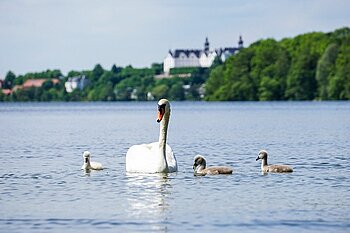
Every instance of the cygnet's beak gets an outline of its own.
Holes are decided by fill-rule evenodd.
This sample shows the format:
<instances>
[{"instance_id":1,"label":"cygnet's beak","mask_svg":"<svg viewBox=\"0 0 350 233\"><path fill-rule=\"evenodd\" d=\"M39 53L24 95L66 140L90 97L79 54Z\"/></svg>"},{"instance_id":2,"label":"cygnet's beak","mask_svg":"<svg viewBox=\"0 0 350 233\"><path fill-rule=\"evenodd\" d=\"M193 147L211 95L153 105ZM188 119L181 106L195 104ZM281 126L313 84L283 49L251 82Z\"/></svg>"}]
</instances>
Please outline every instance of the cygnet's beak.
<instances>
[{"instance_id":1,"label":"cygnet's beak","mask_svg":"<svg viewBox=\"0 0 350 233\"><path fill-rule=\"evenodd\" d=\"M260 159L259 156L256 158L256 162L257 161Z\"/></svg>"}]
</instances>

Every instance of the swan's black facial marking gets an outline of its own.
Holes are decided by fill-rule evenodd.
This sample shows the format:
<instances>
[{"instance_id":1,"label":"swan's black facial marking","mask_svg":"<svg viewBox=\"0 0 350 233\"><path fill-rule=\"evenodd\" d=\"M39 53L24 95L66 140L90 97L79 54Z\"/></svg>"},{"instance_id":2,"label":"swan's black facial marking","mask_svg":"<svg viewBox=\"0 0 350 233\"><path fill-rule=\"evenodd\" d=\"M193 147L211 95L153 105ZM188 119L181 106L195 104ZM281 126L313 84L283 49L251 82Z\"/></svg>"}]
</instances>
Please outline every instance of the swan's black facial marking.
<instances>
[{"instance_id":1,"label":"swan's black facial marking","mask_svg":"<svg viewBox=\"0 0 350 233\"><path fill-rule=\"evenodd\" d=\"M87 157L85 157L85 163L88 163L89 162L89 158Z\"/></svg>"},{"instance_id":2,"label":"swan's black facial marking","mask_svg":"<svg viewBox=\"0 0 350 233\"><path fill-rule=\"evenodd\" d=\"M158 116L159 116L157 120L158 123L162 120L163 114L164 116L166 104L160 104L162 105L158 105L158 113L159 111Z\"/></svg>"},{"instance_id":3,"label":"swan's black facial marking","mask_svg":"<svg viewBox=\"0 0 350 233\"><path fill-rule=\"evenodd\" d=\"M165 112L165 108L166 104L160 104L162 105L158 105L158 111L163 111L163 114Z\"/></svg>"}]
</instances>

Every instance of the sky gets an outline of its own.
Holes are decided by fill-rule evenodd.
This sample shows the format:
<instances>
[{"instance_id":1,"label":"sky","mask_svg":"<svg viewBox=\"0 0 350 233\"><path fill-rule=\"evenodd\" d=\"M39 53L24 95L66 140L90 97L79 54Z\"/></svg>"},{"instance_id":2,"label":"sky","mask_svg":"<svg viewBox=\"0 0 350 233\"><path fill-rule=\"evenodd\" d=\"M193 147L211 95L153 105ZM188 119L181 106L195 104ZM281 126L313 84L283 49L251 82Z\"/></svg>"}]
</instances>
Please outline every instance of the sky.
<instances>
[{"instance_id":1,"label":"sky","mask_svg":"<svg viewBox=\"0 0 350 233\"><path fill-rule=\"evenodd\" d=\"M162 0L4 0L0 0L0 79L3 79L10 70L17 75L33 72L40 72L49 69L60 69L65 76L70 70L91 70L96 64L100 64L106 69L110 69L113 64L124 67L128 65L135 67L150 67L152 63L162 63L169 49L203 49L205 38L208 37L211 49L223 47L236 47L241 34L245 47L260 39L273 38L277 40L284 38L315 31L329 32L342 27L350 27L350 0L344 0Z\"/></svg>"}]
</instances>

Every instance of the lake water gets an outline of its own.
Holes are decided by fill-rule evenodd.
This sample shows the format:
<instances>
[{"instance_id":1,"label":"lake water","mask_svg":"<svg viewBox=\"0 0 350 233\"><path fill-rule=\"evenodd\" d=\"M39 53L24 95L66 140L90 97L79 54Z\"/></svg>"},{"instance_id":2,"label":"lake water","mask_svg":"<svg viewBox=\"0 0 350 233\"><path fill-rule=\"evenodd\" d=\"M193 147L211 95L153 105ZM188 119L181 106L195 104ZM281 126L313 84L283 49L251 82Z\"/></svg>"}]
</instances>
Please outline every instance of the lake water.
<instances>
[{"instance_id":1,"label":"lake water","mask_svg":"<svg viewBox=\"0 0 350 233\"><path fill-rule=\"evenodd\" d=\"M275 102L257 103L253 102L217 103L195 102L173 102L168 135L168 141L177 156L179 172L167 175L134 175L125 173L125 155L129 147L135 144L148 143L158 140L159 126L156 122L156 102L139 103L133 102L117 103L0 103L0 157L1 161L0 178L0 232L200 232L350 232L350 102ZM206 157L208 165L228 165L234 168L234 175L195 177L192 170L193 158L198 153ZM259 162L254 161L261 148L269 151L269 163L282 163L292 165L295 173L261 175ZM80 169L83 162L82 154L86 149L92 153L92 161L101 162L107 169L86 174Z\"/></svg>"}]
</instances>

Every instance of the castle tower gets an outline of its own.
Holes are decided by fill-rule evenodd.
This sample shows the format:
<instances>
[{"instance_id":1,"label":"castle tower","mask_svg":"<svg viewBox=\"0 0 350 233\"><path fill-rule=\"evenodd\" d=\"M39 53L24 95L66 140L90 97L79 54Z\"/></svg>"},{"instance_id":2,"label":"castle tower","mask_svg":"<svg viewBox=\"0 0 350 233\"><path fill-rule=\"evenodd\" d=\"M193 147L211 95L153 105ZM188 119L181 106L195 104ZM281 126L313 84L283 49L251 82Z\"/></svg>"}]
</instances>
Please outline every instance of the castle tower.
<instances>
[{"instance_id":1,"label":"castle tower","mask_svg":"<svg viewBox=\"0 0 350 233\"><path fill-rule=\"evenodd\" d=\"M209 52L209 42L207 36L205 42L204 46L204 50L206 53Z\"/></svg>"},{"instance_id":2,"label":"castle tower","mask_svg":"<svg viewBox=\"0 0 350 233\"><path fill-rule=\"evenodd\" d=\"M243 48L243 42L242 37L240 34L238 44L238 48L241 49Z\"/></svg>"}]
</instances>

